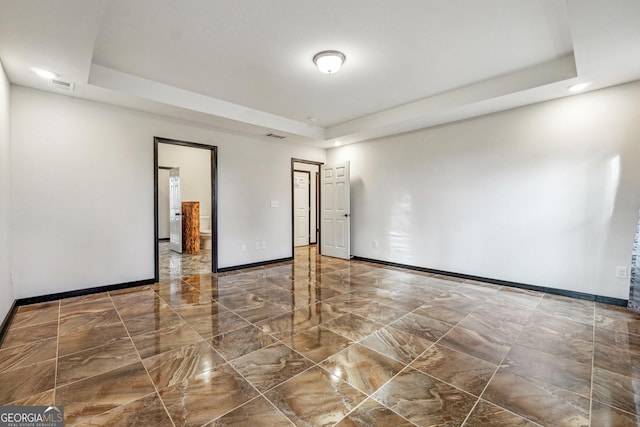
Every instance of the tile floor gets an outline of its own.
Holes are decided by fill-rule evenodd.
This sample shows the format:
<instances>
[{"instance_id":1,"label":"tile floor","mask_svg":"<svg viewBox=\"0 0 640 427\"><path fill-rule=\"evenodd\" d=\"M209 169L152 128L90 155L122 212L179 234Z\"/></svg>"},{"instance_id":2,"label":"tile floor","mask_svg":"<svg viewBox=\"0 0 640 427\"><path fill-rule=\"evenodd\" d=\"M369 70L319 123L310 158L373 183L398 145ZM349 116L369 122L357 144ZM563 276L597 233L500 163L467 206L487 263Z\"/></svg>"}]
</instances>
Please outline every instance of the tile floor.
<instances>
[{"instance_id":1,"label":"tile floor","mask_svg":"<svg viewBox=\"0 0 640 427\"><path fill-rule=\"evenodd\" d=\"M640 317L620 307L356 262L319 257L313 247L296 250L296 262L222 275L195 275L173 278L148 286L20 307L0 351L0 404L64 405L67 425L188 426L331 426L637 426L640 420Z\"/></svg>"},{"instance_id":2,"label":"tile floor","mask_svg":"<svg viewBox=\"0 0 640 427\"><path fill-rule=\"evenodd\" d=\"M159 241L159 250L160 280L165 280L189 275L200 274L207 274L212 272L212 253L211 249L207 249L201 248L200 254L193 254L179 253L169 250L169 241Z\"/></svg>"}]
</instances>

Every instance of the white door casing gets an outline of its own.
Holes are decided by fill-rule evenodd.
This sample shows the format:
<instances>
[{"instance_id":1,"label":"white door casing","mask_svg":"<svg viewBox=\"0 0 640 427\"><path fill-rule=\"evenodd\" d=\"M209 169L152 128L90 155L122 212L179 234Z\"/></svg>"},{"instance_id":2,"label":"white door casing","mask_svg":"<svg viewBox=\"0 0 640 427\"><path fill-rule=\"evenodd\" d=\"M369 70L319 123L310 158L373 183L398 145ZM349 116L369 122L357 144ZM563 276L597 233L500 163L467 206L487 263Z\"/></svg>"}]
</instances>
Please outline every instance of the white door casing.
<instances>
[{"instance_id":1,"label":"white door casing","mask_svg":"<svg viewBox=\"0 0 640 427\"><path fill-rule=\"evenodd\" d=\"M333 257L346 259L350 258L350 167L349 161L332 165L322 165L321 172L321 254Z\"/></svg>"},{"instance_id":2,"label":"white door casing","mask_svg":"<svg viewBox=\"0 0 640 427\"><path fill-rule=\"evenodd\" d=\"M170 249L178 253L182 253L182 221L181 204L180 181L180 168L174 168L170 170L169 188L170 228Z\"/></svg>"},{"instance_id":3,"label":"white door casing","mask_svg":"<svg viewBox=\"0 0 640 427\"><path fill-rule=\"evenodd\" d=\"M310 173L305 171L294 171L294 235L295 237L294 242L295 246L306 246L310 244L310 178Z\"/></svg>"}]
</instances>

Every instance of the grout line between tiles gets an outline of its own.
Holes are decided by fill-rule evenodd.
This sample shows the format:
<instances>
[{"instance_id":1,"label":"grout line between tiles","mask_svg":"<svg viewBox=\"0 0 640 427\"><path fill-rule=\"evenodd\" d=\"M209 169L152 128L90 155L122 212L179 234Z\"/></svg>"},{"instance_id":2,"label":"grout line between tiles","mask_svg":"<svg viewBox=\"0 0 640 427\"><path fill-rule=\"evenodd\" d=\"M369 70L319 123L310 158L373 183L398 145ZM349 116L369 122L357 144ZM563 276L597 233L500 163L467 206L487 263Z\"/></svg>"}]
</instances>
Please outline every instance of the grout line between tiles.
<instances>
[{"instance_id":1,"label":"grout line between tiles","mask_svg":"<svg viewBox=\"0 0 640 427\"><path fill-rule=\"evenodd\" d=\"M143 362L143 360L130 334L128 329L125 324L123 319L120 314L119 311L110 294L109 293L109 297L120 320L135 350L138 357L139 361L146 373L148 378L152 385L155 391L156 396L161 402L166 413L174 427L176 427L175 423L164 401L161 397L159 393L158 389L155 383L151 377L147 368Z\"/></svg>"}]
</instances>

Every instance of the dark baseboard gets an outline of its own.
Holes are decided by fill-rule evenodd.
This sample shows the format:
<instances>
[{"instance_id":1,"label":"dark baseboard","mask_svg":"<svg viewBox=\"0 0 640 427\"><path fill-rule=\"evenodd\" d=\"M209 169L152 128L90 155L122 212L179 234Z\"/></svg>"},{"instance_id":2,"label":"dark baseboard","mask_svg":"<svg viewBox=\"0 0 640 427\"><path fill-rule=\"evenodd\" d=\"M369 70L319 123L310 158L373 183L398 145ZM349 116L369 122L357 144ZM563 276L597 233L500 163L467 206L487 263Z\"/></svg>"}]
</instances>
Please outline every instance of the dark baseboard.
<instances>
[{"instance_id":1,"label":"dark baseboard","mask_svg":"<svg viewBox=\"0 0 640 427\"><path fill-rule=\"evenodd\" d=\"M144 280L136 281L110 285L96 287L70 291L20 299L16 300L16 305L20 306L46 302L55 300L88 295L97 293L117 290L140 286L156 283L154 279L146 279Z\"/></svg>"},{"instance_id":2,"label":"dark baseboard","mask_svg":"<svg viewBox=\"0 0 640 427\"><path fill-rule=\"evenodd\" d=\"M3 342L12 320L17 309L17 305L15 299L11 306L0 327L0 348Z\"/></svg>"},{"instance_id":3,"label":"dark baseboard","mask_svg":"<svg viewBox=\"0 0 640 427\"><path fill-rule=\"evenodd\" d=\"M218 268L217 273L221 273L251 268L260 267L278 263L286 262L290 262L295 259L292 257L284 258L254 263L234 266L228 267Z\"/></svg>"},{"instance_id":4,"label":"dark baseboard","mask_svg":"<svg viewBox=\"0 0 640 427\"><path fill-rule=\"evenodd\" d=\"M143 280L96 287L57 293L33 297L21 298L14 301L10 310L0 327L0 346L1 346L12 319L17 311L18 307L28 305L52 301L60 299L82 296L103 292L118 290L156 283L154 279Z\"/></svg>"},{"instance_id":5,"label":"dark baseboard","mask_svg":"<svg viewBox=\"0 0 640 427\"><path fill-rule=\"evenodd\" d=\"M627 306L628 300L591 294L542 286L521 283L483 277L464 274L427 268L414 266L379 260L354 256L351 259L372 263L411 270L459 278L467 280L474 280L499 285L512 287L521 289L530 290L563 296L621 306Z\"/></svg>"}]
</instances>

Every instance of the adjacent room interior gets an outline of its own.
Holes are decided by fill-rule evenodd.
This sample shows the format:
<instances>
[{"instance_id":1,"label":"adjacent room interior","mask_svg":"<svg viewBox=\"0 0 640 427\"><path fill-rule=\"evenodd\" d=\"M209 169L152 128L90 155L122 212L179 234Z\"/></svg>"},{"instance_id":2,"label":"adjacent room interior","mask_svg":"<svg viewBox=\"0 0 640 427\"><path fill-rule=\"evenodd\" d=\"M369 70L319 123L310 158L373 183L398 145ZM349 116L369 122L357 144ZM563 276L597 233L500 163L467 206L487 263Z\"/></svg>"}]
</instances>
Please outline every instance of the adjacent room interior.
<instances>
[{"instance_id":1,"label":"adjacent room interior","mask_svg":"<svg viewBox=\"0 0 640 427\"><path fill-rule=\"evenodd\" d=\"M39 1L3 0L0 9L0 406L56 407L68 425L324 425L481 426L640 425L637 358L640 354L640 244L638 234L640 202L640 3L636 0L509 0L428 2L315 1L269 2L74 0Z\"/></svg>"}]
</instances>

